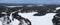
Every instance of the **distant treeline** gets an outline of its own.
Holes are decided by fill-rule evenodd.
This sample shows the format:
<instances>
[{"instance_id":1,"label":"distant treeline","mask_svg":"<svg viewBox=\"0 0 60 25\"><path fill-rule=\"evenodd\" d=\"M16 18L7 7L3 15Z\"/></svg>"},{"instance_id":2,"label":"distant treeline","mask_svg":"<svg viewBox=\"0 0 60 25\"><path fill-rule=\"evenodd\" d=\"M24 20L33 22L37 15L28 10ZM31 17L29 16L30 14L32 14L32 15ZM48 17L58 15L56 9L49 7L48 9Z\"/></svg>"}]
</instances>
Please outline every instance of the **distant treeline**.
<instances>
[{"instance_id":1,"label":"distant treeline","mask_svg":"<svg viewBox=\"0 0 60 25\"><path fill-rule=\"evenodd\" d=\"M52 11L56 10L57 7L60 7L60 5L55 4L43 5L42 6L38 5L38 6L35 4L7 4L3 5L5 4L0 4L0 12L3 11L11 12L19 10L22 10L19 12L23 13L34 12L43 13L41 14L51 13L55 13ZM22 7L12 7L14 8L6 7L7 6L19 6L22 5ZM28 5L33 5L29 7L28 6ZM7 9L8 9L8 10L7 11Z\"/></svg>"}]
</instances>

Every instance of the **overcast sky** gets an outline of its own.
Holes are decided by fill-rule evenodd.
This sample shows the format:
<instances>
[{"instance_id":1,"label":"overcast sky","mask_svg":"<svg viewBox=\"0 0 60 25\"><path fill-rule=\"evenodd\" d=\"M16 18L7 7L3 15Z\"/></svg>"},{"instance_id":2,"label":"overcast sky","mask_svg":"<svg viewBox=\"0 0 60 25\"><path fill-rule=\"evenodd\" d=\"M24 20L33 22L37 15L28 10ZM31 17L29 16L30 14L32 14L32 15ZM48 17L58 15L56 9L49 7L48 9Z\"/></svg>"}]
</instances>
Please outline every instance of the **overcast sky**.
<instances>
[{"instance_id":1,"label":"overcast sky","mask_svg":"<svg viewBox=\"0 0 60 25\"><path fill-rule=\"evenodd\" d=\"M0 3L33 3L33 4L35 3L38 4L36 3L40 4L38 3L45 4L60 4L60 0L0 0Z\"/></svg>"}]
</instances>

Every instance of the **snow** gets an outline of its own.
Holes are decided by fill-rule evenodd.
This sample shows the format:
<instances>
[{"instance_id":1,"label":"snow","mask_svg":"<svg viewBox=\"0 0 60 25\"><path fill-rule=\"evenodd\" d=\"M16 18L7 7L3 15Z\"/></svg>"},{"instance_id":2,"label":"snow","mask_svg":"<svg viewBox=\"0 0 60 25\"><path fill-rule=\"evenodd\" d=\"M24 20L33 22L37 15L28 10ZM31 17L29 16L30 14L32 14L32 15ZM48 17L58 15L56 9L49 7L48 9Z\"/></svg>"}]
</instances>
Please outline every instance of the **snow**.
<instances>
[{"instance_id":1,"label":"snow","mask_svg":"<svg viewBox=\"0 0 60 25\"><path fill-rule=\"evenodd\" d=\"M29 19L31 21L32 25L53 25L52 21L53 17L56 13L49 13L43 16L34 16L32 15L38 13L36 12L33 12L29 13L20 13L18 14L25 18ZM17 20L15 21L11 24L15 25L19 23L19 21ZM0 25L2 25L1 21L0 20Z\"/></svg>"},{"instance_id":2,"label":"snow","mask_svg":"<svg viewBox=\"0 0 60 25\"><path fill-rule=\"evenodd\" d=\"M20 13L18 14L25 18L27 18L31 21L32 25L53 25L52 21L53 17L56 13L49 13L43 16L34 16L32 15L38 12L34 12L30 13Z\"/></svg>"}]
</instances>

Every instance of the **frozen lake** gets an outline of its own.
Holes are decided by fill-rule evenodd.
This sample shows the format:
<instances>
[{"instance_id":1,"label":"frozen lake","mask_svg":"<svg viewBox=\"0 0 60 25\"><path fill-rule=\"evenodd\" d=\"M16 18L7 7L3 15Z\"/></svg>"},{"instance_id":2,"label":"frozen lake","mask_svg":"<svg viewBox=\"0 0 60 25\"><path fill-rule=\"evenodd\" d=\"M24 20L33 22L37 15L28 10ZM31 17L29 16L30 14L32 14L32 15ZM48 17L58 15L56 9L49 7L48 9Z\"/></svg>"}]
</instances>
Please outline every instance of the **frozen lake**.
<instances>
[{"instance_id":1,"label":"frozen lake","mask_svg":"<svg viewBox=\"0 0 60 25\"><path fill-rule=\"evenodd\" d=\"M31 21L32 25L53 25L52 20L53 16L57 13L49 13L43 16L34 16L32 15L38 12L33 12L29 13L20 13L18 14L25 18L27 18ZM15 25L19 22L16 20L11 24ZM1 21L0 20L0 25L2 25Z\"/></svg>"}]
</instances>

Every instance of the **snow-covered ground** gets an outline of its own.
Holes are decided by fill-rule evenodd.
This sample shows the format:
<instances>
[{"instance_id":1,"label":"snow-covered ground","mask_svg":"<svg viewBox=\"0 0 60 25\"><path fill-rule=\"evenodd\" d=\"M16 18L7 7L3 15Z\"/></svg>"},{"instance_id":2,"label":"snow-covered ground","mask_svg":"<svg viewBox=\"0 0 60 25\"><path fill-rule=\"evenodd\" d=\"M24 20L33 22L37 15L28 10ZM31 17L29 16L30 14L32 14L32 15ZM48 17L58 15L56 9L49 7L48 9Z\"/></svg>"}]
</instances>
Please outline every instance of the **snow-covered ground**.
<instances>
[{"instance_id":1,"label":"snow-covered ground","mask_svg":"<svg viewBox=\"0 0 60 25\"><path fill-rule=\"evenodd\" d=\"M32 25L53 25L52 21L53 17L56 13L49 13L43 16L34 16L32 15L38 12L33 12L29 13L20 13L18 14L25 18L27 18L31 21ZM15 21L14 20L13 25L15 25L19 22ZM0 25L2 25L1 21L0 20Z\"/></svg>"},{"instance_id":2,"label":"snow-covered ground","mask_svg":"<svg viewBox=\"0 0 60 25\"><path fill-rule=\"evenodd\" d=\"M19 13L19 15L21 15L23 17L27 18L31 21L32 25L53 25L52 21L53 17L56 13L49 13L43 16L34 16L32 15L38 12L32 12L30 13Z\"/></svg>"}]
</instances>

